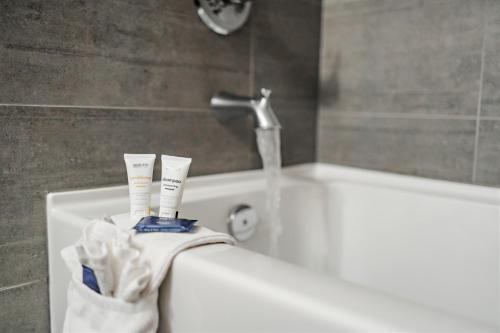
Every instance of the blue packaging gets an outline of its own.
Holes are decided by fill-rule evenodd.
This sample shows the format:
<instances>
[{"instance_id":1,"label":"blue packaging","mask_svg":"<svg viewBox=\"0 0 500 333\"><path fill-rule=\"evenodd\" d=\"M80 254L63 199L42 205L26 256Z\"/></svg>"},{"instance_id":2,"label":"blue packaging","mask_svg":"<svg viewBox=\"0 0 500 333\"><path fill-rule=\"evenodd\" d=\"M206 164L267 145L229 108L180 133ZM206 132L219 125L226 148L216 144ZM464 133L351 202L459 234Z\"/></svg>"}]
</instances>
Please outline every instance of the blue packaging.
<instances>
[{"instance_id":1,"label":"blue packaging","mask_svg":"<svg viewBox=\"0 0 500 333\"><path fill-rule=\"evenodd\" d=\"M101 292L94 272L91 268L84 265L82 265L82 282L88 287L94 291L99 294L101 294Z\"/></svg>"},{"instance_id":2,"label":"blue packaging","mask_svg":"<svg viewBox=\"0 0 500 333\"><path fill-rule=\"evenodd\" d=\"M197 220L193 220L176 218L169 218L153 216L148 216L143 218L133 227L138 233L159 232L168 232L175 233L190 232L193 228Z\"/></svg>"}]
</instances>

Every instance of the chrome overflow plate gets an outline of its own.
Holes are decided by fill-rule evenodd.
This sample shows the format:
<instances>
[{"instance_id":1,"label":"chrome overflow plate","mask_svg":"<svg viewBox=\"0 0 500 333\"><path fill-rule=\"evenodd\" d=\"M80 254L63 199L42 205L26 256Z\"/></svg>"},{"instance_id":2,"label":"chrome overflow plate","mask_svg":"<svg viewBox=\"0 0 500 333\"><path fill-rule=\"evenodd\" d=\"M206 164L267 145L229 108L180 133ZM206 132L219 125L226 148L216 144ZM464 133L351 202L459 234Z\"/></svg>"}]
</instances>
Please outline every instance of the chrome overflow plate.
<instances>
[{"instance_id":1,"label":"chrome overflow plate","mask_svg":"<svg viewBox=\"0 0 500 333\"><path fill-rule=\"evenodd\" d=\"M252 0L193 0L197 8L197 12L200 18L210 29L219 34L224 35L228 35L242 27L246 22L250 14L252 4Z\"/></svg>"},{"instance_id":2,"label":"chrome overflow plate","mask_svg":"<svg viewBox=\"0 0 500 333\"><path fill-rule=\"evenodd\" d=\"M250 239L253 235L255 233L258 222L258 217L257 212L253 208L248 205L244 204L240 204L233 208L229 214L228 223L228 228L230 233L236 240L240 241L244 241Z\"/></svg>"}]
</instances>

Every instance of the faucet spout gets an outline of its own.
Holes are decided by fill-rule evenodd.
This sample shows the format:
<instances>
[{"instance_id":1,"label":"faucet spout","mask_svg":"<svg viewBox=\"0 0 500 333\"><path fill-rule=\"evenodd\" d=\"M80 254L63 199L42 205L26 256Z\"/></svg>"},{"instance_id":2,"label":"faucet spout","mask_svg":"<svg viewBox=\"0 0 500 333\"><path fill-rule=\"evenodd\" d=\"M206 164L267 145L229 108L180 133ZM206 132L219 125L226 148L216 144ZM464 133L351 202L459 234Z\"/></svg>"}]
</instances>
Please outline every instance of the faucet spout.
<instances>
[{"instance_id":1,"label":"faucet spout","mask_svg":"<svg viewBox=\"0 0 500 333\"><path fill-rule=\"evenodd\" d=\"M254 117L256 124L256 128L265 129L282 128L271 106L270 99L271 90L267 89L261 89L261 95L254 97L247 97L235 95L224 92L220 92L216 94L211 98L210 105L219 120L225 120L243 115L246 113L251 112Z\"/></svg>"}]
</instances>

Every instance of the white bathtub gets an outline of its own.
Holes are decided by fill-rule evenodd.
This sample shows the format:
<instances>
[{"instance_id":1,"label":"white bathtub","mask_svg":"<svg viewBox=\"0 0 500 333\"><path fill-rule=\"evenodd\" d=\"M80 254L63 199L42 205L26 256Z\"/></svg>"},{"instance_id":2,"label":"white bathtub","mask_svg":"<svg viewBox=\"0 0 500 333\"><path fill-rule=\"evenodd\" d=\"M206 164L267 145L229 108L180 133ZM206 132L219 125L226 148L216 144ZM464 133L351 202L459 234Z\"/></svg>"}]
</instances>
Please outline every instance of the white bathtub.
<instances>
[{"instance_id":1,"label":"white bathtub","mask_svg":"<svg viewBox=\"0 0 500 333\"><path fill-rule=\"evenodd\" d=\"M263 228L250 240L236 247L221 245L206 246L185 251L178 256L160 293L161 319L160 332L321 332L435 332L439 331L462 332L499 331L499 202L499 190L490 188L410 177L321 164L310 164L285 169L282 185L282 215L284 231L279 244L281 261L261 254L267 251L267 234ZM126 212L128 207L127 186L100 189L48 194L48 215L51 317L53 331L58 332L62 324L65 301L64 293L69 277L58 254L62 247L75 241L83 225L95 217ZM214 230L227 231L227 215L234 206L243 203L255 207L263 221L265 186L261 170L190 178L188 183L181 212L185 217L199 218L200 223ZM156 192L152 202L159 201Z\"/></svg>"}]
</instances>

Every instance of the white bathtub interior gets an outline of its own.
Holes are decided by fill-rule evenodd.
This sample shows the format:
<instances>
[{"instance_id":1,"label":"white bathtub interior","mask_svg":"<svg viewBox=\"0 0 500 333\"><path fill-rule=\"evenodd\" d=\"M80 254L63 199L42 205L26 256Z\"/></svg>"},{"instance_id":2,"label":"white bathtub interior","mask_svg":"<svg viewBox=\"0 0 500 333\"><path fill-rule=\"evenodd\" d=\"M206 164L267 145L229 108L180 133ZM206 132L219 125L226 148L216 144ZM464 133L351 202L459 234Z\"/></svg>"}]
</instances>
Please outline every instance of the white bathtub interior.
<instances>
[{"instance_id":1,"label":"white bathtub interior","mask_svg":"<svg viewBox=\"0 0 500 333\"><path fill-rule=\"evenodd\" d=\"M280 243L280 258L318 272L337 276L345 280L376 289L494 325L498 322L499 272L499 209L498 190L481 187L338 167L323 166L317 168L310 174L300 175L301 180L286 181L282 195L282 214L285 228ZM183 211L193 216L199 216L215 205L229 207L239 202L246 202L262 211L264 205L260 191L256 189L252 195L251 191L239 196L230 194L207 201L202 205L187 202ZM240 245L245 248L265 253L267 242L265 228L252 239ZM212 210L210 221L225 221L225 211ZM224 224L213 224L212 228L223 230ZM289 173L301 174L297 168Z\"/></svg>"},{"instance_id":2,"label":"white bathtub interior","mask_svg":"<svg viewBox=\"0 0 500 333\"><path fill-rule=\"evenodd\" d=\"M323 164L310 164L285 169L282 181L282 200L281 211L284 230L279 245L280 259L307 269L309 276L317 276L324 285L326 277L346 281L412 304L419 304L479 326L498 330L499 308L499 193L497 189L376 172ZM218 231L227 231L227 215L234 206L243 203L254 207L260 215L260 228L251 240L238 244L242 248L266 254L268 241L264 212L265 186L260 170L215 176L195 177L188 182L181 211L182 216L199 219L203 225ZM101 214L121 214L127 211L126 187L114 187L107 191L68 192L66 196L54 196L59 208L56 215L63 220L65 215L79 225ZM48 250L51 257L62 244ZM152 202L157 202L157 184ZM78 203L69 193L78 194ZM69 238L77 239L75 230ZM257 261L264 257L247 257ZM311 284L316 282L309 280L300 283ZM175 293L170 287L168 293ZM276 272L281 264L276 264Z\"/></svg>"}]
</instances>

